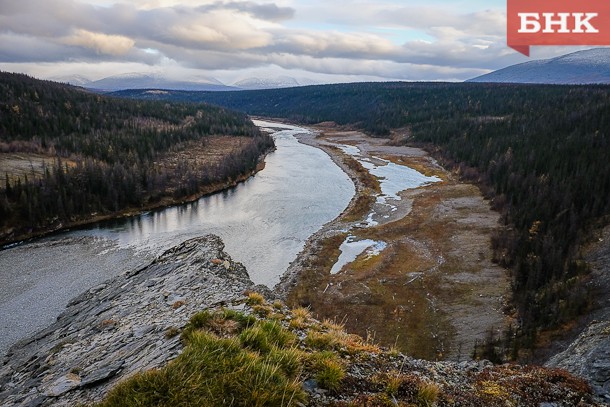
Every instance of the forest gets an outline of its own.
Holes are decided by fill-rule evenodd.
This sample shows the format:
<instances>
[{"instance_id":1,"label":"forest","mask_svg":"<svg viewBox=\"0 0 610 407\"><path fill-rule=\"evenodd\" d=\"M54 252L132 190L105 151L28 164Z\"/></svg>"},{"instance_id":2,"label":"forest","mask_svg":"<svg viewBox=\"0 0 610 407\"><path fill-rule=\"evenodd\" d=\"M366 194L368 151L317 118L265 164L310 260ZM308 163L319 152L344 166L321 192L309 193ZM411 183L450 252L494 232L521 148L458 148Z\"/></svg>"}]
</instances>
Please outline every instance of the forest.
<instances>
[{"instance_id":1,"label":"forest","mask_svg":"<svg viewBox=\"0 0 610 407\"><path fill-rule=\"evenodd\" d=\"M0 242L90 219L96 216L117 214L124 210L155 207L164 199L169 202L206 191L207 186L226 183L254 170L258 164L260 156L274 147L272 138L262 134L246 115L203 103L175 103L119 99L95 94L78 88L36 79L23 75L0 72L0 157L32 154L36 157L46 157L42 170L16 176L5 171L0 188ZM199 166L191 165L181 157L181 152L196 147L204 152L213 137L232 136L239 148L229 148L221 158ZM174 163L161 165L169 154L174 158Z\"/></svg>"},{"instance_id":2,"label":"forest","mask_svg":"<svg viewBox=\"0 0 610 407\"><path fill-rule=\"evenodd\" d=\"M450 168L456 168L465 179L478 183L495 209L501 212L504 226L492 240L496 260L509 270L512 279L513 305L517 312L518 325L508 330L500 342L502 358L517 359L537 344L541 331L557 330L589 311L597 295L587 284L589 270L580 253L580 248L590 237L595 228L608 225L610 216L610 86L565 86L463 83L361 83L317 86L274 90L213 93L199 92L172 92L162 95L147 94L137 91L122 92L119 96L137 98L161 97L171 100L209 102L255 115L284 118L301 123L315 123L329 121L363 130L374 136L383 137L402 134L398 141L423 146Z\"/></svg>"}]
</instances>

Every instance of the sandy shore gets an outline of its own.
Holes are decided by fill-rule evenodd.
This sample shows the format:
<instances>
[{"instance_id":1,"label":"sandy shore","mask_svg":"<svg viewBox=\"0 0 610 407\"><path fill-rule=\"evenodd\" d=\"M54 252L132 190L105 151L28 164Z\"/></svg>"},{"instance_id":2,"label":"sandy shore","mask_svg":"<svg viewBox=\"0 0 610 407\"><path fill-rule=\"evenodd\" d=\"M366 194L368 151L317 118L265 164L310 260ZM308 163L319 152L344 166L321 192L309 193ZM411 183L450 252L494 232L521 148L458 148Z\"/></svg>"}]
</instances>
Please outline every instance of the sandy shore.
<instances>
[{"instance_id":1,"label":"sandy shore","mask_svg":"<svg viewBox=\"0 0 610 407\"><path fill-rule=\"evenodd\" d=\"M301 142L323 149L354 181L357 191L350 205L340 217L329 223L309 239L304 249L290 266L276 290L294 306L307 306L320 317L342 321L348 330L366 337L373 337L383 345L394 347L420 358L463 360L471 357L476 344L492 334L497 335L511 320L503 313L511 291L507 271L493 263L489 237L498 226L499 215L492 211L476 186L460 182L458 177L444 169L422 149L405 146L390 146L387 139L372 138L358 132L323 126L316 128L318 135L305 134L298 137ZM439 177L443 181L399 192L400 198L385 206L374 199L380 194L366 174L355 167L353 159L338 146L356 146L365 160L390 162L411 167L426 175ZM355 240L368 239L386 244L377 256L362 254L336 274L329 273L341 253L339 248L348 236Z\"/></svg>"}]
</instances>

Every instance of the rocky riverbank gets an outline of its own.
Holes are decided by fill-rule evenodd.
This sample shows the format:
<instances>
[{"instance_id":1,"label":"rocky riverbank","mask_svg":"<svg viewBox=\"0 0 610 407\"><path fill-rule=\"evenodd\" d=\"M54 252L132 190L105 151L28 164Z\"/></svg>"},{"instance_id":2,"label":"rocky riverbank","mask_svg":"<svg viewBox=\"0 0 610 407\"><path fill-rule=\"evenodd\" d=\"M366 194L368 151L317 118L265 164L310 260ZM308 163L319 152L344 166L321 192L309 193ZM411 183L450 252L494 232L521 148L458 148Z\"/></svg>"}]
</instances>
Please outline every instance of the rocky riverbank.
<instances>
[{"instance_id":1,"label":"rocky riverbank","mask_svg":"<svg viewBox=\"0 0 610 407\"><path fill-rule=\"evenodd\" d=\"M139 371L158 368L177 356L182 348L178 334L193 314L204 308L227 303L243 296L244 291L254 286L241 263L234 263L224 251L224 245L219 238L211 235L187 241L169 250L145 267L130 271L84 293L73 300L54 324L12 347L0 368L0 399L3 406L21 405L26 406L72 406L80 402L97 399L121 379Z\"/></svg>"}]
</instances>

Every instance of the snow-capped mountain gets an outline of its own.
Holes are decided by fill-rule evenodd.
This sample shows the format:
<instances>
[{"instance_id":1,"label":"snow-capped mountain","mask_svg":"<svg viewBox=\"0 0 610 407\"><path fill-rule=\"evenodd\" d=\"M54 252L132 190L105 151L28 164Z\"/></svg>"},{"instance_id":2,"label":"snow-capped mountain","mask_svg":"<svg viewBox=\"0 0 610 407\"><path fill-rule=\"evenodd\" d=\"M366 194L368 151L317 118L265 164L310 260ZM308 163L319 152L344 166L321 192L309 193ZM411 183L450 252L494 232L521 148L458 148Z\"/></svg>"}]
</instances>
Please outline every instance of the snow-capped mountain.
<instances>
[{"instance_id":1,"label":"snow-capped mountain","mask_svg":"<svg viewBox=\"0 0 610 407\"><path fill-rule=\"evenodd\" d=\"M62 83L66 83L71 85L84 87L91 83L91 80L83 76L79 75L71 75L69 76L58 76L50 78L49 79L49 80Z\"/></svg>"},{"instance_id":2,"label":"snow-capped mountain","mask_svg":"<svg viewBox=\"0 0 610 407\"><path fill-rule=\"evenodd\" d=\"M309 79L301 79L299 80L295 78L287 76L279 76L272 78L260 78L256 77L248 78L235 82L232 86L242 89L250 90L282 88L304 86L317 83Z\"/></svg>"},{"instance_id":3,"label":"snow-capped mountain","mask_svg":"<svg viewBox=\"0 0 610 407\"><path fill-rule=\"evenodd\" d=\"M213 78L209 78L201 76L186 80L176 80L168 78L162 75L141 73L131 73L127 74L115 75L91 82L83 86L92 89L106 91L115 91L129 89L158 89L177 90L200 91L211 91L228 90L233 89Z\"/></svg>"},{"instance_id":4,"label":"snow-capped mountain","mask_svg":"<svg viewBox=\"0 0 610 407\"><path fill-rule=\"evenodd\" d=\"M605 84L610 83L610 48L597 48L577 52L546 60L538 60L515 65L484 75L469 80L466 82L487 82L520 83L559 84Z\"/></svg>"}]
</instances>

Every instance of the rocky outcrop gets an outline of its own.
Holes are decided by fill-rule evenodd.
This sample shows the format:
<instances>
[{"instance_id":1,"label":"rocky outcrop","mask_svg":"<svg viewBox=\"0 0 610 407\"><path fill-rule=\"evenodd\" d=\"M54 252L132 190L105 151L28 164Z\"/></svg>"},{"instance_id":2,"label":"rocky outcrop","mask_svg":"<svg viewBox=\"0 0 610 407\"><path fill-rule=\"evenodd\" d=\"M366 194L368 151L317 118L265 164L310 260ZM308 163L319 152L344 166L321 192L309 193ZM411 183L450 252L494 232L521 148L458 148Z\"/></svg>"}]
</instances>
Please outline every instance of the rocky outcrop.
<instances>
[{"instance_id":1,"label":"rocky outcrop","mask_svg":"<svg viewBox=\"0 0 610 407\"><path fill-rule=\"evenodd\" d=\"M216 306L243 297L243 292L254 286L242 264L233 262L223 250L225 246L219 237L210 235L187 241L167 251L148 266L127 273L89 290L72 301L54 324L32 337L13 346L0 367L0 398L3 406L69 406L98 399L118 381L137 372L159 367L177 356L182 348L179 333L194 313L210 306Z\"/></svg>"},{"instance_id":2,"label":"rocky outcrop","mask_svg":"<svg viewBox=\"0 0 610 407\"><path fill-rule=\"evenodd\" d=\"M547 365L550 366L563 368L580 377L586 378L599 398L605 402L610 404L610 321L593 321L588 327L566 350L550 359Z\"/></svg>"}]
</instances>

